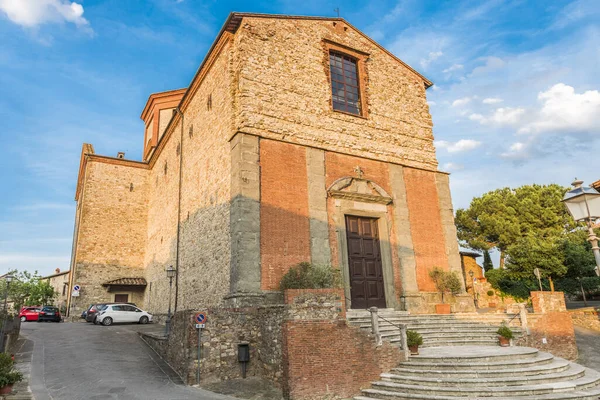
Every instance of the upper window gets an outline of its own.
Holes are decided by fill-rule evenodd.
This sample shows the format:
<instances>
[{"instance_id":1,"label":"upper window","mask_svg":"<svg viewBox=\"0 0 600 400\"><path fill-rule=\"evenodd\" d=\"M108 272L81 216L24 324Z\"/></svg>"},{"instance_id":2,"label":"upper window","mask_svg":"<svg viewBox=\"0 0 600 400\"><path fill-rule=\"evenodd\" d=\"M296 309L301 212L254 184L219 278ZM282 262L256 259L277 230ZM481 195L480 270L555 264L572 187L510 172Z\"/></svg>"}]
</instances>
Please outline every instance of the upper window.
<instances>
[{"instance_id":1,"label":"upper window","mask_svg":"<svg viewBox=\"0 0 600 400\"><path fill-rule=\"evenodd\" d=\"M330 54L330 65L332 92L333 109L358 115L362 115L361 106L358 72L356 59L341 53L331 51Z\"/></svg>"}]
</instances>

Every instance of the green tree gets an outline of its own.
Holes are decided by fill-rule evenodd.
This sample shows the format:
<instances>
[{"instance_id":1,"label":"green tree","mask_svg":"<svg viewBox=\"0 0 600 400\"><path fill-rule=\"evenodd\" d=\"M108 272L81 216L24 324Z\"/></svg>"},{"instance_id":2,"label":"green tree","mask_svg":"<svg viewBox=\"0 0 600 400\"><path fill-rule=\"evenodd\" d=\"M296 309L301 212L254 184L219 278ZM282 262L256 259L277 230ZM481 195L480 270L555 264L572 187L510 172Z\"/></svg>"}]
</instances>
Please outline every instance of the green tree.
<instances>
[{"instance_id":1,"label":"green tree","mask_svg":"<svg viewBox=\"0 0 600 400\"><path fill-rule=\"evenodd\" d=\"M514 253L513 267L523 262L522 251L522 246L533 243L533 239L528 239L534 236L555 243L556 239L576 226L561 201L563 196L567 189L556 184L548 185L534 185L519 186L517 189L505 188L494 190L472 200L468 209L457 209L455 220L459 239L462 245L477 250L488 250L496 248L500 251L500 268L503 268L511 245ZM536 244L540 251L547 246Z\"/></svg>"},{"instance_id":2,"label":"green tree","mask_svg":"<svg viewBox=\"0 0 600 400\"><path fill-rule=\"evenodd\" d=\"M484 260L483 261L483 265L484 271L487 273L489 271L493 270L493 263L491 259L491 257L488 250L484 250L483 253Z\"/></svg>"},{"instance_id":3,"label":"green tree","mask_svg":"<svg viewBox=\"0 0 600 400\"><path fill-rule=\"evenodd\" d=\"M21 271L13 270L8 273L14 277L8 288L8 296L9 300L13 301L14 309L18 310L24 305L41 305L52 304L57 294L47 281L43 280L37 271L30 273L26 271ZM0 292L4 293L6 281L2 280L0 283Z\"/></svg>"}]
</instances>

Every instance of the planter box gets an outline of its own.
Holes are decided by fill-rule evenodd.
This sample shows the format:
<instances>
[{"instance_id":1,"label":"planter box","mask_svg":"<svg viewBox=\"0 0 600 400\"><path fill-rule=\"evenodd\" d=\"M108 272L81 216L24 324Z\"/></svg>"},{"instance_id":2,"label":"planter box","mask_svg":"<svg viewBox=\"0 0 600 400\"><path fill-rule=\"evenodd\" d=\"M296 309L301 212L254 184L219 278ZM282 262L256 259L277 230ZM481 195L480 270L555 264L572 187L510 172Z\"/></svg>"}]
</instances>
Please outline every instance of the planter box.
<instances>
[{"instance_id":1,"label":"planter box","mask_svg":"<svg viewBox=\"0 0 600 400\"><path fill-rule=\"evenodd\" d=\"M439 314L450 314L451 312L451 308L450 304L436 304L436 313Z\"/></svg>"}]
</instances>

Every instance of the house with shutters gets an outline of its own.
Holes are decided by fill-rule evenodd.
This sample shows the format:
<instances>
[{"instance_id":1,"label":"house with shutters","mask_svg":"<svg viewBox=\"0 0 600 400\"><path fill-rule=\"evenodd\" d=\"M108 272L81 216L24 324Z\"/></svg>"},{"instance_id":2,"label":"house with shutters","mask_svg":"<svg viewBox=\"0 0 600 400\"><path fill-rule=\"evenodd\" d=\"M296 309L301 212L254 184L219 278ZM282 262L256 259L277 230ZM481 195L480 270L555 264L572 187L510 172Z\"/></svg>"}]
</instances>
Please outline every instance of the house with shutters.
<instances>
[{"instance_id":1,"label":"house with shutters","mask_svg":"<svg viewBox=\"0 0 600 400\"><path fill-rule=\"evenodd\" d=\"M426 92L432 82L342 18L231 13L187 88L151 94L140 115L146 129L140 133L140 159L95 154L92 144L83 144L75 198L77 205L70 285L80 285L79 296L69 298L69 313L76 316L91 303L105 301L130 301L156 315L166 314L170 295L174 311L212 307L281 302L280 280L289 268L299 263L328 264L341 271L347 309L383 308L406 309L413 313L431 313L440 298L428 273L434 266L462 274L447 173L439 170ZM471 297L464 295L457 309L473 309ZM177 272L171 286L164 270L171 265Z\"/></svg>"}]
</instances>

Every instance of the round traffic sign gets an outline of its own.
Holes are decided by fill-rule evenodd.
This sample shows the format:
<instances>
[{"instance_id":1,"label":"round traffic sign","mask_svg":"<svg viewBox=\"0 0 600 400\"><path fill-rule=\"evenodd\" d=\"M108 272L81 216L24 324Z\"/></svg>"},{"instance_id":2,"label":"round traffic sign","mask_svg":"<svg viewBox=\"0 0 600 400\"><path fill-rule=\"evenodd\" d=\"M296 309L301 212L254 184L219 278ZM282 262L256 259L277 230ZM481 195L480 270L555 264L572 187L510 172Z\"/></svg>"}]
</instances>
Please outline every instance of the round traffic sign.
<instances>
[{"instance_id":1,"label":"round traffic sign","mask_svg":"<svg viewBox=\"0 0 600 400\"><path fill-rule=\"evenodd\" d=\"M195 315L195 319L196 323L201 324L207 323L206 322L207 318L205 313L198 313Z\"/></svg>"},{"instance_id":2,"label":"round traffic sign","mask_svg":"<svg viewBox=\"0 0 600 400\"><path fill-rule=\"evenodd\" d=\"M80 285L74 285L73 290L75 291L79 291L80 289Z\"/></svg>"}]
</instances>

